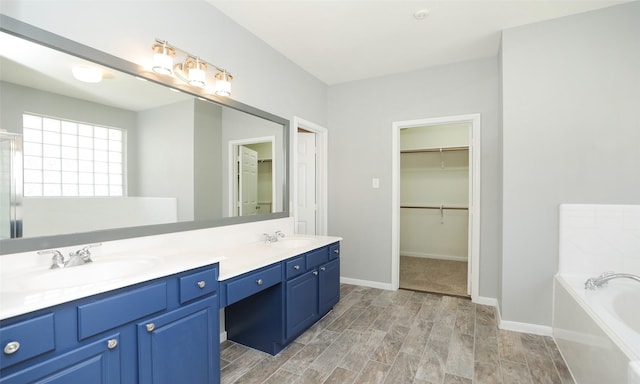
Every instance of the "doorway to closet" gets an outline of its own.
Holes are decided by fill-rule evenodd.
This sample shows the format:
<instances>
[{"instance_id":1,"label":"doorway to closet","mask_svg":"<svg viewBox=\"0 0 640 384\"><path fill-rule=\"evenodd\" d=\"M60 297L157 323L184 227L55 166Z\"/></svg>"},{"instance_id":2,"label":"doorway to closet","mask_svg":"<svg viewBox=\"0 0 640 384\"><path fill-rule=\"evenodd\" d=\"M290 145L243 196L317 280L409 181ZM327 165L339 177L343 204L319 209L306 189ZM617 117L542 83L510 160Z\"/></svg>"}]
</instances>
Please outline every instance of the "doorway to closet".
<instances>
[{"instance_id":1,"label":"doorway to closet","mask_svg":"<svg viewBox=\"0 0 640 384\"><path fill-rule=\"evenodd\" d=\"M479 170L479 115L458 116L394 123L394 187L393 194L394 206L393 267L395 289L399 288L465 297L477 296L479 246L478 242Z\"/></svg>"},{"instance_id":2,"label":"doorway to closet","mask_svg":"<svg viewBox=\"0 0 640 384\"><path fill-rule=\"evenodd\" d=\"M468 238L469 147L468 142L469 123L453 123L401 129L400 137L400 288L460 296L467 296Z\"/></svg>"}]
</instances>

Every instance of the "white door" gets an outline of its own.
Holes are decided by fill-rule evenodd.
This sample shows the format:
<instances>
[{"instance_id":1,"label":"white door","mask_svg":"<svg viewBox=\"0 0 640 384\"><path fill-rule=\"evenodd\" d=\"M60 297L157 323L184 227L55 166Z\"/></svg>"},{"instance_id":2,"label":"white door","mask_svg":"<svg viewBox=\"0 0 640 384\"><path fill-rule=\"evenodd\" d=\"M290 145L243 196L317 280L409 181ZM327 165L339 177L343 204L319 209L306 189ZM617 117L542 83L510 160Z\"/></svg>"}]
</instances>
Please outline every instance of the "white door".
<instances>
[{"instance_id":1,"label":"white door","mask_svg":"<svg viewBox=\"0 0 640 384\"><path fill-rule=\"evenodd\" d=\"M239 166L239 193L240 199L239 209L240 207L239 215L242 216L253 215L258 213L258 203L257 199L258 193L258 189L257 176L258 178L257 152L244 146L239 146L240 153Z\"/></svg>"},{"instance_id":2,"label":"white door","mask_svg":"<svg viewBox=\"0 0 640 384\"><path fill-rule=\"evenodd\" d=\"M297 177L298 199L297 206L298 214L296 223L296 234L316 235L316 140L316 133L298 132L297 159Z\"/></svg>"}]
</instances>

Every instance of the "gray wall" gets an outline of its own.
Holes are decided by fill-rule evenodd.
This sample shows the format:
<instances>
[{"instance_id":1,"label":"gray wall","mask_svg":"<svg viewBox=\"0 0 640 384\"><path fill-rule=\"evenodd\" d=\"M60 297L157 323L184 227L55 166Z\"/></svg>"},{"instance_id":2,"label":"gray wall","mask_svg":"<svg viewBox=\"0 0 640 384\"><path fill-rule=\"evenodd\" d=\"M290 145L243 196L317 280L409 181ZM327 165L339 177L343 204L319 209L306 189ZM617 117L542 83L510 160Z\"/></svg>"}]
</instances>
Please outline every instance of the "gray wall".
<instances>
[{"instance_id":1,"label":"gray wall","mask_svg":"<svg viewBox=\"0 0 640 384\"><path fill-rule=\"evenodd\" d=\"M194 123L194 99L191 99L140 112L138 120L138 145L135 152L138 158L140 176L138 180L136 192L141 196L150 197L177 197L177 205L178 221L190 221L194 219L194 211L195 207L194 194L195 159L194 146L195 130Z\"/></svg>"},{"instance_id":2,"label":"gray wall","mask_svg":"<svg viewBox=\"0 0 640 384\"><path fill-rule=\"evenodd\" d=\"M195 99L194 104L194 214L194 220L210 219L222 217L223 209L222 194L223 188L226 184L222 178L222 170L223 164L221 156L222 150L222 107L212 103Z\"/></svg>"},{"instance_id":3,"label":"gray wall","mask_svg":"<svg viewBox=\"0 0 640 384\"><path fill-rule=\"evenodd\" d=\"M502 286L500 298L503 319L545 325L551 325L552 279L558 264L558 203L640 203L640 120L638 114L640 103L640 1L628 4L504 31L502 44L503 154L503 179Z\"/></svg>"},{"instance_id":4,"label":"gray wall","mask_svg":"<svg viewBox=\"0 0 640 384\"><path fill-rule=\"evenodd\" d=\"M391 192L392 122L397 121L475 113L480 113L482 118L481 247L481 269L480 296L496 297L498 277L498 198L499 167L498 160L498 67L496 58L484 59L385 77L336 85L329 88L329 227L331 234L343 236L341 274L349 278L391 284ZM372 177L380 178L380 189L371 189Z\"/></svg>"}]
</instances>

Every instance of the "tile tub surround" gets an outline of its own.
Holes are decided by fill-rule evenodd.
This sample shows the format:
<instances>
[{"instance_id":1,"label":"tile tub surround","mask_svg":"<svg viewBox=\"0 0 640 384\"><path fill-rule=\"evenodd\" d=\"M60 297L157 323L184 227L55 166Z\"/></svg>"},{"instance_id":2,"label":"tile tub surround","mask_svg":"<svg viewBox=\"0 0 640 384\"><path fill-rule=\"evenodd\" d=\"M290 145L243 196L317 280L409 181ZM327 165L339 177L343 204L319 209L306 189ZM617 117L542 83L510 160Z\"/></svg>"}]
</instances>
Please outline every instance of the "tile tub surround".
<instances>
[{"instance_id":1,"label":"tile tub surround","mask_svg":"<svg viewBox=\"0 0 640 384\"><path fill-rule=\"evenodd\" d=\"M640 205L608 205L586 204L561 204L559 210L560 215L559 240L559 274L566 274L596 276L606 271L622 272L640 275Z\"/></svg>"},{"instance_id":2,"label":"tile tub surround","mask_svg":"<svg viewBox=\"0 0 640 384\"><path fill-rule=\"evenodd\" d=\"M275 383L335 383L339 384L360 383L421 384L482 383L523 383L527 384L556 383L574 383L552 338L497 329L494 307L475 304L466 299L402 290L392 291L342 284L341 289L341 300L329 314L277 355L273 356L227 341L221 345L221 384Z\"/></svg>"}]
</instances>

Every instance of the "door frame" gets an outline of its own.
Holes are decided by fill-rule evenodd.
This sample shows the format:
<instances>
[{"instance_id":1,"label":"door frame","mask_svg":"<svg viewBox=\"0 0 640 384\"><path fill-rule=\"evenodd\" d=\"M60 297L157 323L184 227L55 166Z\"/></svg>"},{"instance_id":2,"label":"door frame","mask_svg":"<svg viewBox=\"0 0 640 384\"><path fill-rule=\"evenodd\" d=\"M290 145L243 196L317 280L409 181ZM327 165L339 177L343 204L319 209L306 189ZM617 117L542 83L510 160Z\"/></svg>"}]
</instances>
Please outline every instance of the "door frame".
<instances>
[{"instance_id":1,"label":"door frame","mask_svg":"<svg viewBox=\"0 0 640 384\"><path fill-rule=\"evenodd\" d=\"M298 168L297 164L298 158L297 152L298 148L298 129L300 128L316 134L316 230L316 235L328 235L328 229L328 141L328 132L327 128L303 119L295 115L292 120L290 141L291 143L291 172L292 178L291 189L291 195L293 196L291 209L294 217L294 223L298 221L298 212L297 208L299 199L298 192L298 178L297 176Z\"/></svg>"},{"instance_id":2,"label":"door frame","mask_svg":"<svg viewBox=\"0 0 640 384\"><path fill-rule=\"evenodd\" d=\"M439 117L405 121L392 122L392 234L392 263L391 267L392 277L392 288L396 291L399 287L400 241L400 129L455 123L470 123L469 136L469 212L468 265L467 292L471 297L472 301L477 302L479 295L480 236L480 182L481 142L480 138L481 126L481 114L471 114Z\"/></svg>"},{"instance_id":3,"label":"door frame","mask_svg":"<svg viewBox=\"0 0 640 384\"><path fill-rule=\"evenodd\" d=\"M254 144L270 142L272 146L272 213L275 208L275 202L277 201L276 188L276 170L275 172L276 157L275 144L276 140L275 136L267 136L263 137L247 138L243 139L229 140L228 145L229 160L228 173L228 183L229 203L228 201L229 216L233 217L238 215L237 204L238 192L235 179L237 175L238 170L236 166L238 161L238 147L247 144Z\"/></svg>"}]
</instances>

